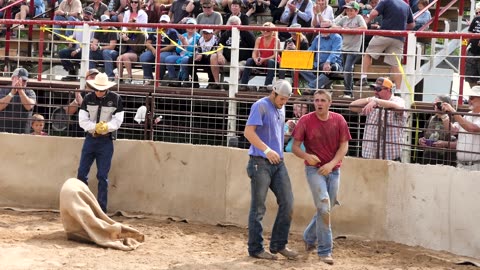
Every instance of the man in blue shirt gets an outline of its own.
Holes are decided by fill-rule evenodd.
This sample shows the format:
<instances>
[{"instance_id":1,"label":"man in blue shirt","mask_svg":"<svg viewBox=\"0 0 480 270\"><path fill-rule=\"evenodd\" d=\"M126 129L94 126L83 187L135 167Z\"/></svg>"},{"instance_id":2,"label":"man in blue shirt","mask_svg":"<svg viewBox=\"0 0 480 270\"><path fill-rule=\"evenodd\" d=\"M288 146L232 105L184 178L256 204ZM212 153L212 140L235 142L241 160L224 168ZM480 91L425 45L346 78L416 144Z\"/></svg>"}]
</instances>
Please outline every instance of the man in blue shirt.
<instances>
[{"instance_id":1,"label":"man in blue shirt","mask_svg":"<svg viewBox=\"0 0 480 270\"><path fill-rule=\"evenodd\" d=\"M292 93L292 87L288 81L278 79L274 84L270 95L259 100L252 105L250 113L244 132L244 136L251 144L249 151L250 158L247 168L247 173L251 179L251 205L249 215L248 229L249 233L248 240L248 249L249 255L256 258L274 260L278 258L273 254L279 253L289 259L293 259L299 256L296 252L286 248L293 210L293 195L289 175L283 159L285 113L285 105ZM278 210L272 232L270 244L270 253L264 250L263 241L263 231L262 222L266 209L265 201L269 187L276 196Z\"/></svg>"},{"instance_id":2,"label":"man in blue shirt","mask_svg":"<svg viewBox=\"0 0 480 270\"><path fill-rule=\"evenodd\" d=\"M315 56L313 66L314 67L312 71L300 71L300 75L308 82L309 89L304 92L304 94L312 94L317 89L324 89L330 85L332 81L330 78L337 72L341 72L343 70L341 56L341 51L343 42L342 37L338 34L320 33L312 42L309 51L315 51ZM321 28L327 28L331 26L331 21L326 20L321 22ZM318 71L320 75L317 75Z\"/></svg>"},{"instance_id":3,"label":"man in blue shirt","mask_svg":"<svg viewBox=\"0 0 480 270\"><path fill-rule=\"evenodd\" d=\"M361 79L360 84L364 86L368 85L367 78L368 71L371 65L372 59L378 59L381 55L386 54L384 58L384 62L391 66L390 75L398 90L401 86L402 77L396 57L402 58L404 42L404 37L392 36L374 36L370 42L363 58ZM415 24L412 11L409 5L402 0L382 0L371 12L366 21L367 24L381 14L383 18L380 29L383 30L396 30L403 31L413 29Z\"/></svg>"}]
</instances>

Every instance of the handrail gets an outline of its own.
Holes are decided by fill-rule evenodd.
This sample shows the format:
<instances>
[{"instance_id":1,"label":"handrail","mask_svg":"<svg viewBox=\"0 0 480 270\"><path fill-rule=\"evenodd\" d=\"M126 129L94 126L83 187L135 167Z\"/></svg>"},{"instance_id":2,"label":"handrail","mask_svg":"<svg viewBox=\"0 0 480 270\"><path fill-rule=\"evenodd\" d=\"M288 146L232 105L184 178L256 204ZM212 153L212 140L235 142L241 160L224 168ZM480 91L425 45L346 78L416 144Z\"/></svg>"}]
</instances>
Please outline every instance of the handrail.
<instances>
[{"instance_id":1,"label":"handrail","mask_svg":"<svg viewBox=\"0 0 480 270\"><path fill-rule=\"evenodd\" d=\"M24 0L19 0L17 1L12 3L2 8L0 8L0 12L10 8L11 7L16 5L17 4L24 2Z\"/></svg>"}]
</instances>

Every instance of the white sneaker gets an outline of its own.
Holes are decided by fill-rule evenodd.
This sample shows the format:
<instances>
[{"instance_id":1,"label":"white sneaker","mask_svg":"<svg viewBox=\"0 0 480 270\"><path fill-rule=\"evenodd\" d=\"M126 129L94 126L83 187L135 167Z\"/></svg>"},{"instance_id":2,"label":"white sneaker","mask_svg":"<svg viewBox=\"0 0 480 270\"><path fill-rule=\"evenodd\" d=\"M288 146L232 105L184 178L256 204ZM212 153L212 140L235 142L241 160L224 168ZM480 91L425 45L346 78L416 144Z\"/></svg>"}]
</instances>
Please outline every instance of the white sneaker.
<instances>
[{"instance_id":1,"label":"white sneaker","mask_svg":"<svg viewBox=\"0 0 480 270\"><path fill-rule=\"evenodd\" d=\"M320 260L325 263L331 265L335 264L334 263L333 257L330 255L326 255L328 256L320 256Z\"/></svg>"},{"instance_id":2,"label":"white sneaker","mask_svg":"<svg viewBox=\"0 0 480 270\"><path fill-rule=\"evenodd\" d=\"M353 99L352 98L352 96L350 95L340 95L339 98Z\"/></svg>"}]
</instances>

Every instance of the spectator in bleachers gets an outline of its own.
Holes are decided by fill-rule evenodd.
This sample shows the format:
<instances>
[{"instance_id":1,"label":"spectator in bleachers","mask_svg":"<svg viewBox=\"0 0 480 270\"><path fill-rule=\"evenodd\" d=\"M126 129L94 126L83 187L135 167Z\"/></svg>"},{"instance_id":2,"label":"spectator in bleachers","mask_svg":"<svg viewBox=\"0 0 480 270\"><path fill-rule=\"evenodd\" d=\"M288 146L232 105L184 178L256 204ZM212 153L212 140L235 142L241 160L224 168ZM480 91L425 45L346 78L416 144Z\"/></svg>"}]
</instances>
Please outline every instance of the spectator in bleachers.
<instances>
[{"instance_id":1,"label":"spectator in bleachers","mask_svg":"<svg viewBox=\"0 0 480 270\"><path fill-rule=\"evenodd\" d=\"M382 36L376 35L371 40L364 56L363 57L362 71L360 85L368 85L367 78L369 69L372 63L372 58L377 59L384 53L388 54L384 56L384 62L390 65L391 76L397 88L401 88L402 77L396 57L402 57L405 38L403 37L398 37ZM366 20L367 24L377 16L382 14L383 18L381 28L383 30L396 30L403 31L413 29L415 25L412 12L408 4L397 0L382 0L371 12Z\"/></svg>"},{"instance_id":2,"label":"spectator in bleachers","mask_svg":"<svg viewBox=\"0 0 480 270\"><path fill-rule=\"evenodd\" d=\"M266 6L270 5L270 1L266 0L243 0L243 3L247 10L246 15L249 17L255 14L261 13L265 12L266 8Z\"/></svg>"},{"instance_id":3,"label":"spectator in bleachers","mask_svg":"<svg viewBox=\"0 0 480 270\"><path fill-rule=\"evenodd\" d=\"M187 5L188 5L190 1L195 1L193 0L174 0L171 6L168 14L171 19L171 22L176 24L181 22L184 18L188 17L191 11L187 11Z\"/></svg>"},{"instance_id":4,"label":"spectator in bleachers","mask_svg":"<svg viewBox=\"0 0 480 270\"><path fill-rule=\"evenodd\" d=\"M308 50L309 46L309 43L307 38L303 33L299 32L290 32L291 38L287 39L284 44L283 50ZM282 69L278 71L279 75L278 77L281 79L285 79L286 70ZM298 24L293 24L288 28L301 28L301 25L297 23ZM298 49L297 47L297 41L299 45Z\"/></svg>"},{"instance_id":5,"label":"spectator in bleachers","mask_svg":"<svg viewBox=\"0 0 480 270\"><path fill-rule=\"evenodd\" d=\"M315 37L308 50L315 52L313 70L309 71L300 71L300 75L307 81L309 89L304 90L304 94L312 94L317 89L324 89L329 88L332 82L332 78L337 72L341 72L343 69L342 64L341 53L342 43L343 45L342 37L336 33L320 33ZM328 28L332 25L331 21L324 20L319 27L323 28Z\"/></svg>"},{"instance_id":6,"label":"spectator in bleachers","mask_svg":"<svg viewBox=\"0 0 480 270\"><path fill-rule=\"evenodd\" d=\"M320 23L325 20L333 21L334 20L334 16L333 9L329 4L328 6L327 0L317 0L313 7L313 10L314 14L312 20L311 26L315 28L316 28L320 27Z\"/></svg>"},{"instance_id":7,"label":"spectator in bleachers","mask_svg":"<svg viewBox=\"0 0 480 270\"><path fill-rule=\"evenodd\" d=\"M415 26L413 30L417 30L419 29L429 21L433 18L432 17L431 14L429 10L425 10L425 12L424 12L418 16L415 20ZM429 0L420 0L417 5L418 7L417 11L413 14L414 17L429 4Z\"/></svg>"},{"instance_id":8,"label":"spectator in bleachers","mask_svg":"<svg viewBox=\"0 0 480 270\"><path fill-rule=\"evenodd\" d=\"M411 8L413 13L415 13L420 10L423 9L418 6L418 3L422 1L423 0L409 0L409 4ZM424 6L427 6L429 4L430 0L427 0L428 3Z\"/></svg>"},{"instance_id":9,"label":"spectator in bleachers","mask_svg":"<svg viewBox=\"0 0 480 270\"><path fill-rule=\"evenodd\" d=\"M186 7L186 11L189 12L190 16L190 17L197 18L199 14L201 14L203 11L202 6L205 1L206 0L190 0L187 5Z\"/></svg>"},{"instance_id":10,"label":"spectator in bleachers","mask_svg":"<svg viewBox=\"0 0 480 270\"><path fill-rule=\"evenodd\" d=\"M280 19L285 9L285 5L287 4L288 0L271 0L270 3L269 7L271 16L272 18L272 22L275 24L280 24Z\"/></svg>"},{"instance_id":11,"label":"spectator in bleachers","mask_svg":"<svg viewBox=\"0 0 480 270\"><path fill-rule=\"evenodd\" d=\"M419 138L419 145L424 148L422 160L424 164L441 164L445 165L456 166L456 154L454 150L456 147L456 139L449 130L445 129L442 118L446 117L442 110L442 104L444 103L452 104L450 97L444 95L440 95L435 98L433 105L434 111L436 112L428 121L423 137Z\"/></svg>"},{"instance_id":12,"label":"spectator in bleachers","mask_svg":"<svg viewBox=\"0 0 480 270\"><path fill-rule=\"evenodd\" d=\"M27 1L25 1L20 7L20 11L13 17L17 20L24 20L28 17L30 17L30 7ZM45 11L45 7L44 2L43 0L34 0L34 4L35 10L34 16L42 15ZM18 25L18 29L23 29L25 25L22 24ZM43 15L39 17L44 17L44 15Z\"/></svg>"},{"instance_id":13,"label":"spectator in bleachers","mask_svg":"<svg viewBox=\"0 0 480 270\"><path fill-rule=\"evenodd\" d=\"M173 1L169 0L148 0L148 1L145 8L148 18L148 23L156 23L160 21L160 17L163 15L167 15Z\"/></svg>"},{"instance_id":14,"label":"spectator in bleachers","mask_svg":"<svg viewBox=\"0 0 480 270\"><path fill-rule=\"evenodd\" d=\"M12 88L6 89L0 89L0 132L21 133L30 134L30 120L32 116L32 112L37 100L35 92L29 89L26 89L28 81L28 71L24 68L18 68L13 71L11 78L12 82L11 83Z\"/></svg>"},{"instance_id":15,"label":"spectator in bleachers","mask_svg":"<svg viewBox=\"0 0 480 270\"><path fill-rule=\"evenodd\" d=\"M362 35L360 34L355 35L343 34L342 56L344 64L344 94L339 97L346 98L353 98L353 77L354 65L358 57L360 57L360 51L362 43ZM345 29L367 29L366 23L362 16L358 14L360 7L358 3L351 1L350 3L344 6L345 10L346 16L339 16L334 22L333 27Z\"/></svg>"},{"instance_id":16,"label":"spectator in bleachers","mask_svg":"<svg viewBox=\"0 0 480 270\"><path fill-rule=\"evenodd\" d=\"M118 79L120 79L120 82L128 83L128 84L132 83L132 63L137 62L139 58L139 56L145 49L146 33L142 30L137 27L129 27L126 32L122 32L120 36L121 43L120 50L120 54L117 58ZM124 65L127 71L127 78L123 77L123 69Z\"/></svg>"},{"instance_id":17,"label":"spectator in bleachers","mask_svg":"<svg viewBox=\"0 0 480 270\"><path fill-rule=\"evenodd\" d=\"M224 23L227 25L228 20L231 16L235 16L239 17L241 21L241 25L249 25L249 21L248 16L241 11L241 7L242 3L241 0L232 0L231 4L230 5L229 11L225 16L223 19Z\"/></svg>"},{"instance_id":18,"label":"spectator in bleachers","mask_svg":"<svg viewBox=\"0 0 480 270\"><path fill-rule=\"evenodd\" d=\"M457 135L456 153L457 157L457 167L472 171L480 171L480 116L469 115L463 116L457 114L453 115L451 120L448 115L444 114L441 118L445 130L451 130L455 136ZM467 113L480 114L480 86L474 86L471 90L471 94L469 97L468 103L470 111ZM444 102L442 104L442 111L449 113L455 113L456 111L451 104Z\"/></svg>"},{"instance_id":19,"label":"spectator in bleachers","mask_svg":"<svg viewBox=\"0 0 480 270\"><path fill-rule=\"evenodd\" d=\"M108 9L105 14L110 16L112 22L123 22L124 14L124 13L128 7L128 0L110 0L108 5Z\"/></svg>"},{"instance_id":20,"label":"spectator in bleachers","mask_svg":"<svg viewBox=\"0 0 480 270\"><path fill-rule=\"evenodd\" d=\"M299 119L304 115L308 113L309 113L309 106L306 102L310 100L304 97L300 99L295 102L298 102L293 104L293 118L287 120L284 127L285 131L284 140L286 145L285 146L285 152L292 152L293 141L294 141L293 137L291 137L293 131ZM302 142L301 146L301 150L305 151L305 147Z\"/></svg>"},{"instance_id":21,"label":"spectator in bleachers","mask_svg":"<svg viewBox=\"0 0 480 270\"><path fill-rule=\"evenodd\" d=\"M66 76L61 79L63 81L73 81L77 80L77 69L75 68L75 64L78 64L82 54L82 50L80 46L80 42L82 42L83 34L83 25L77 25L73 34L71 37L78 42L69 42L66 48L62 49L57 53L61 61L63 68L67 71L69 76ZM93 9L90 7L86 7L83 11L83 21L92 21L93 17ZM95 65L94 61L90 61L89 68L93 68ZM90 41L93 36L94 32L92 30Z\"/></svg>"},{"instance_id":22,"label":"spectator in bleachers","mask_svg":"<svg viewBox=\"0 0 480 270\"><path fill-rule=\"evenodd\" d=\"M197 24L195 19L191 18L187 20L186 24L193 26L191 28L187 28L185 33L178 35L178 39L177 43L182 47L180 48L176 48L177 55L171 55L167 57L165 61L167 66L168 73L168 77L170 81L169 86L177 87L181 86L181 82L188 80L189 73L188 72L188 67L187 65L190 57L192 56L195 49L195 45L201 36L196 32L195 25ZM180 65L180 71L178 74L176 70L177 65Z\"/></svg>"},{"instance_id":23,"label":"spectator in bleachers","mask_svg":"<svg viewBox=\"0 0 480 270\"><path fill-rule=\"evenodd\" d=\"M472 88L477 85L480 80L480 39L476 38L471 38L469 41L468 50L466 60L465 69L466 67L465 74L465 80L470 84L468 85ZM475 10L476 14L469 26L468 32L473 33L480 33L480 6L477 6Z\"/></svg>"},{"instance_id":24,"label":"spectator in bleachers","mask_svg":"<svg viewBox=\"0 0 480 270\"><path fill-rule=\"evenodd\" d=\"M254 90L253 87L248 88L248 83L250 79L250 75L252 68L267 68L267 75L265 79L264 86L261 87L260 91L264 91L268 90L266 86L271 85L273 81L276 69L279 65L281 57L279 53L280 47L280 40L278 39L276 31L263 30L261 36L256 39L255 46L251 57L247 61L240 82L240 91ZM276 27L272 22L267 22L262 25L265 27Z\"/></svg>"},{"instance_id":25,"label":"spectator in bleachers","mask_svg":"<svg viewBox=\"0 0 480 270\"><path fill-rule=\"evenodd\" d=\"M125 12L123 19L124 24L125 23L133 23L146 24L148 21L148 16L144 9L143 8L143 0L130 0L128 7L128 8ZM147 33L147 29L148 28L144 27L139 28L146 33ZM126 31L128 27L123 27L122 31Z\"/></svg>"},{"instance_id":26,"label":"spectator in bleachers","mask_svg":"<svg viewBox=\"0 0 480 270\"><path fill-rule=\"evenodd\" d=\"M250 31L240 31L239 54L239 67L240 75L243 71L244 67L248 58L252 57L252 51L255 45L256 40L254 34ZM225 46L222 51L220 51L216 54L223 54L224 58L231 59L232 32L231 29L223 32L220 38L219 43ZM241 25L241 19L236 16L230 16L227 21L227 25Z\"/></svg>"},{"instance_id":27,"label":"spectator in bleachers","mask_svg":"<svg viewBox=\"0 0 480 270\"><path fill-rule=\"evenodd\" d=\"M106 26L102 25L100 30L95 32L91 45L90 50L90 60L101 61L104 63L104 71L108 76L110 80L113 80L115 76L113 70L113 65L117 58L119 54L116 48L118 43L118 35L116 32L116 28L112 26ZM109 16L105 14L101 16L101 22L111 22Z\"/></svg>"},{"instance_id":28,"label":"spectator in bleachers","mask_svg":"<svg viewBox=\"0 0 480 270\"><path fill-rule=\"evenodd\" d=\"M43 131L45 124L45 120L43 116L39 114L34 114L32 117L32 122L31 126L33 130L33 131L31 134L31 135L48 136L48 133L47 133Z\"/></svg>"},{"instance_id":29,"label":"spectator in bleachers","mask_svg":"<svg viewBox=\"0 0 480 270\"><path fill-rule=\"evenodd\" d=\"M97 21L101 21L101 16L108 12L108 6L101 1L103 0L93 0L93 3L92 3L88 6L92 7L94 11L93 15L93 19Z\"/></svg>"},{"instance_id":30,"label":"spectator in bleachers","mask_svg":"<svg viewBox=\"0 0 480 270\"><path fill-rule=\"evenodd\" d=\"M222 88L219 82L219 66L225 64L225 59L222 54L220 59L216 53L208 54L209 52L213 52L217 50L218 44L218 37L214 33L214 29L202 29L202 35L196 45L196 50L192 57L189 57L189 63L188 61L189 69L189 73L192 77L194 88L199 88L197 71L196 68L198 66L202 66L206 67L209 79L207 89L220 89ZM213 72L215 69L215 75Z\"/></svg>"},{"instance_id":31,"label":"spectator in bleachers","mask_svg":"<svg viewBox=\"0 0 480 270\"><path fill-rule=\"evenodd\" d=\"M304 27L310 27L313 16L313 3L309 0L303 0L299 1L295 0L290 0L287 4L285 9L281 17L280 21L285 24L290 25L297 23Z\"/></svg>"},{"instance_id":32,"label":"spectator in bleachers","mask_svg":"<svg viewBox=\"0 0 480 270\"><path fill-rule=\"evenodd\" d=\"M390 79L381 77L376 79L376 83L370 86L375 92L375 96L366 98L358 99L354 101L350 104L350 110L361 114L366 115L366 119L363 137L362 148L362 157L370 159L379 159L401 161L401 145L403 142L403 128L406 124L407 116L404 111L391 111L393 110L382 111L385 109L393 109L400 110L405 109L405 101L401 98L394 95L394 84ZM379 137L379 129L384 130ZM381 147L378 150L377 146Z\"/></svg>"},{"instance_id":33,"label":"spectator in bleachers","mask_svg":"<svg viewBox=\"0 0 480 270\"><path fill-rule=\"evenodd\" d=\"M55 12L54 21L77 21L81 19L82 6L80 0L65 0L60 3L58 8ZM65 26L61 28L66 28L65 33L66 36L72 36L72 29L75 27L73 26ZM60 35L59 25L53 27L53 32ZM58 39L59 37L55 34L54 38Z\"/></svg>"},{"instance_id":34,"label":"spectator in bleachers","mask_svg":"<svg viewBox=\"0 0 480 270\"><path fill-rule=\"evenodd\" d=\"M341 15L344 16L346 15L345 9L345 5L351 3L351 2L355 2L359 4L361 9L362 8L367 4L368 4L368 0L341 0L339 1L338 2L338 7L334 14L335 17L337 17Z\"/></svg>"},{"instance_id":35,"label":"spectator in bleachers","mask_svg":"<svg viewBox=\"0 0 480 270\"><path fill-rule=\"evenodd\" d=\"M213 4L211 0L204 0L203 4L202 5L203 12L198 15L196 20L198 24L221 25L223 25L223 20L222 15L218 12L213 10ZM215 34L219 34L220 30L215 30Z\"/></svg>"},{"instance_id":36,"label":"spectator in bleachers","mask_svg":"<svg viewBox=\"0 0 480 270\"><path fill-rule=\"evenodd\" d=\"M313 5L312 0L289 0L282 15L281 14L280 22L289 26L296 23L300 24L303 27L309 28L311 26L313 15ZM290 34L283 32L279 32L279 38L283 41L290 38Z\"/></svg>"},{"instance_id":37,"label":"spectator in bleachers","mask_svg":"<svg viewBox=\"0 0 480 270\"><path fill-rule=\"evenodd\" d=\"M157 33L150 33L148 37L145 45L147 50L141 54L139 59L142 65L144 79L145 81L145 85L149 85L153 79L153 63L155 63L157 52L156 46L158 37ZM168 56L172 55L176 55L175 46L170 42L177 39L178 33L175 29L168 28L170 29L163 29L164 33L160 33L161 42L160 40L161 47L160 49L160 58L158 62L160 70L159 75L160 80L163 80L165 75L166 69L165 61ZM165 14L160 17L160 23L170 23L170 17Z\"/></svg>"}]
</instances>

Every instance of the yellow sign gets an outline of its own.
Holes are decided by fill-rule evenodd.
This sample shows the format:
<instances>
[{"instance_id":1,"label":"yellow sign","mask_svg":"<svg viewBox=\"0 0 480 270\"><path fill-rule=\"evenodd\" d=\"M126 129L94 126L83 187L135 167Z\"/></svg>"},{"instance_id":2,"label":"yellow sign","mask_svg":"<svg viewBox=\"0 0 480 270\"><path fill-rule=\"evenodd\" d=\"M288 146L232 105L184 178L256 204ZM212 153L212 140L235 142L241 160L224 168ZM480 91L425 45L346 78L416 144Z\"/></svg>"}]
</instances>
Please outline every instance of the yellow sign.
<instances>
[{"instance_id":1,"label":"yellow sign","mask_svg":"<svg viewBox=\"0 0 480 270\"><path fill-rule=\"evenodd\" d=\"M314 53L315 52L309 51L284 50L282 53L281 61L280 66L281 68L304 69L313 69Z\"/></svg>"}]
</instances>

